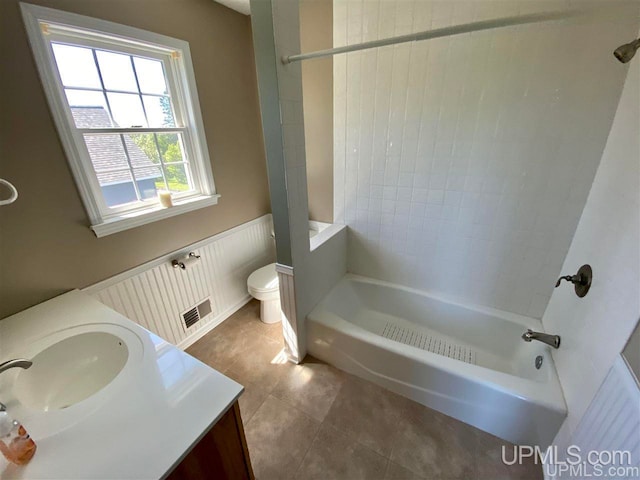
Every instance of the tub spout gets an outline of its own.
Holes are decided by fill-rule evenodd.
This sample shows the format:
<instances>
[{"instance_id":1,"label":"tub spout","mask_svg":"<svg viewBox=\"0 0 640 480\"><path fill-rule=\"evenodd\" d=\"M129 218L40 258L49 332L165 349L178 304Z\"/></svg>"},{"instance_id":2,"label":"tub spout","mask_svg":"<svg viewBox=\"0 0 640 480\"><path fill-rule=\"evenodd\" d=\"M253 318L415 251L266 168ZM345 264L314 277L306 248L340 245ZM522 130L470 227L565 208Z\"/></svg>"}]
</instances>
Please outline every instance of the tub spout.
<instances>
[{"instance_id":1,"label":"tub spout","mask_svg":"<svg viewBox=\"0 0 640 480\"><path fill-rule=\"evenodd\" d=\"M561 340L560 336L556 335L550 335L545 333L539 332L535 332L529 329L522 335L522 339L527 342L531 342L533 340L537 340L544 343L557 349L559 348Z\"/></svg>"}]
</instances>

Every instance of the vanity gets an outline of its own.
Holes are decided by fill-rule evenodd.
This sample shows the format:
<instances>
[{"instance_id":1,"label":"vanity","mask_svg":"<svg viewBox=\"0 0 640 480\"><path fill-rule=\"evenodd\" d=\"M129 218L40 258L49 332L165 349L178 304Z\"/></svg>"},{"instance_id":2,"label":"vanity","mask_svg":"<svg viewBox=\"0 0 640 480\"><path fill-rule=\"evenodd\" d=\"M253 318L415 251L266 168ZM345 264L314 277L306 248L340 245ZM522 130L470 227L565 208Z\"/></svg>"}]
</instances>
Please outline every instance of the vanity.
<instances>
[{"instance_id":1,"label":"vanity","mask_svg":"<svg viewBox=\"0 0 640 480\"><path fill-rule=\"evenodd\" d=\"M0 321L0 363L13 358L24 358L34 361L29 369L13 368L0 374L0 399L11 415L22 423L37 444L37 451L30 462L22 467L10 464L0 454L0 479L77 479L110 478L161 479L253 478L238 402L243 387L84 293L74 290Z\"/></svg>"}]
</instances>

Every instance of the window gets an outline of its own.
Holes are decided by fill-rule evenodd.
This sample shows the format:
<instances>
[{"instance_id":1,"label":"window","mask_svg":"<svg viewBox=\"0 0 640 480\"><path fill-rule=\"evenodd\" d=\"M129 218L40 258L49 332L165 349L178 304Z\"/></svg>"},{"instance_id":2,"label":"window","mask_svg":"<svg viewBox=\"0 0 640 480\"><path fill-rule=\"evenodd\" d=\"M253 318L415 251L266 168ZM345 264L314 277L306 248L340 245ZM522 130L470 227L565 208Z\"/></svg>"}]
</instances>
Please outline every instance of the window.
<instances>
[{"instance_id":1,"label":"window","mask_svg":"<svg viewBox=\"0 0 640 480\"><path fill-rule=\"evenodd\" d=\"M61 139L94 231L99 237L188 211L218 203L215 190L198 101L188 43L161 35L92 18L23 3L21 8L38 68ZM157 199L160 190L171 192L173 207L163 208Z\"/></svg>"}]
</instances>

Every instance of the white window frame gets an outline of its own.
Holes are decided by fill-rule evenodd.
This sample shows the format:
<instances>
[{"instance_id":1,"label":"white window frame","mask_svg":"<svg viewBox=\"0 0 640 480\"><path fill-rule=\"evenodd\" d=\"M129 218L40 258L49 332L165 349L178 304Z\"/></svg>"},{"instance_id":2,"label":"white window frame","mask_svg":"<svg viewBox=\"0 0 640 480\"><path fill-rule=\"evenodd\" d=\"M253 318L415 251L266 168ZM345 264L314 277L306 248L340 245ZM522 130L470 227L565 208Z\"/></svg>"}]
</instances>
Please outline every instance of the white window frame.
<instances>
[{"instance_id":1,"label":"white window frame","mask_svg":"<svg viewBox=\"0 0 640 480\"><path fill-rule=\"evenodd\" d=\"M216 193L188 42L135 28L85 16L20 2L21 10L31 46L46 95L61 141L91 224L91 228L98 238L104 236L197 209L217 204L220 195ZM176 128L138 128L135 133L158 132L164 130L182 133L196 191L186 195L174 195L173 207L163 208L156 202L138 202L132 207L107 207L103 197L83 135L86 131L76 128L65 94L51 46L51 41L60 30L66 35L77 35L83 39L77 43L85 46L94 41L103 46L111 42L114 50L140 55L143 50L145 56L163 60L175 114ZM118 129L108 129L109 132L117 133Z\"/></svg>"}]
</instances>

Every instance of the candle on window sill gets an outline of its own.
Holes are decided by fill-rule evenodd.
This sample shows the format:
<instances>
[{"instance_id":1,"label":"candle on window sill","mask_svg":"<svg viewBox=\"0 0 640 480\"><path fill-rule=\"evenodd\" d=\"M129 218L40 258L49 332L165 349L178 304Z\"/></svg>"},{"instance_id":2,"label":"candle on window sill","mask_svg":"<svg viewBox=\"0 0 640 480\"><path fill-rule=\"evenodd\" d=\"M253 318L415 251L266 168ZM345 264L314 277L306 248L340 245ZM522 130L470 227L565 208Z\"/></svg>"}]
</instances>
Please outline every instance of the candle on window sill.
<instances>
[{"instance_id":1,"label":"candle on window sill","mask_svg":"<svg viewBox=\"0 0 640 480\"><path fill-rule=\"evenodd\" d=\"M166 208L171 207L173 206L171 194L171 192L164 190L159 190L158 193L158 198L161 205Z\"/></svg>"}]
</instances>

